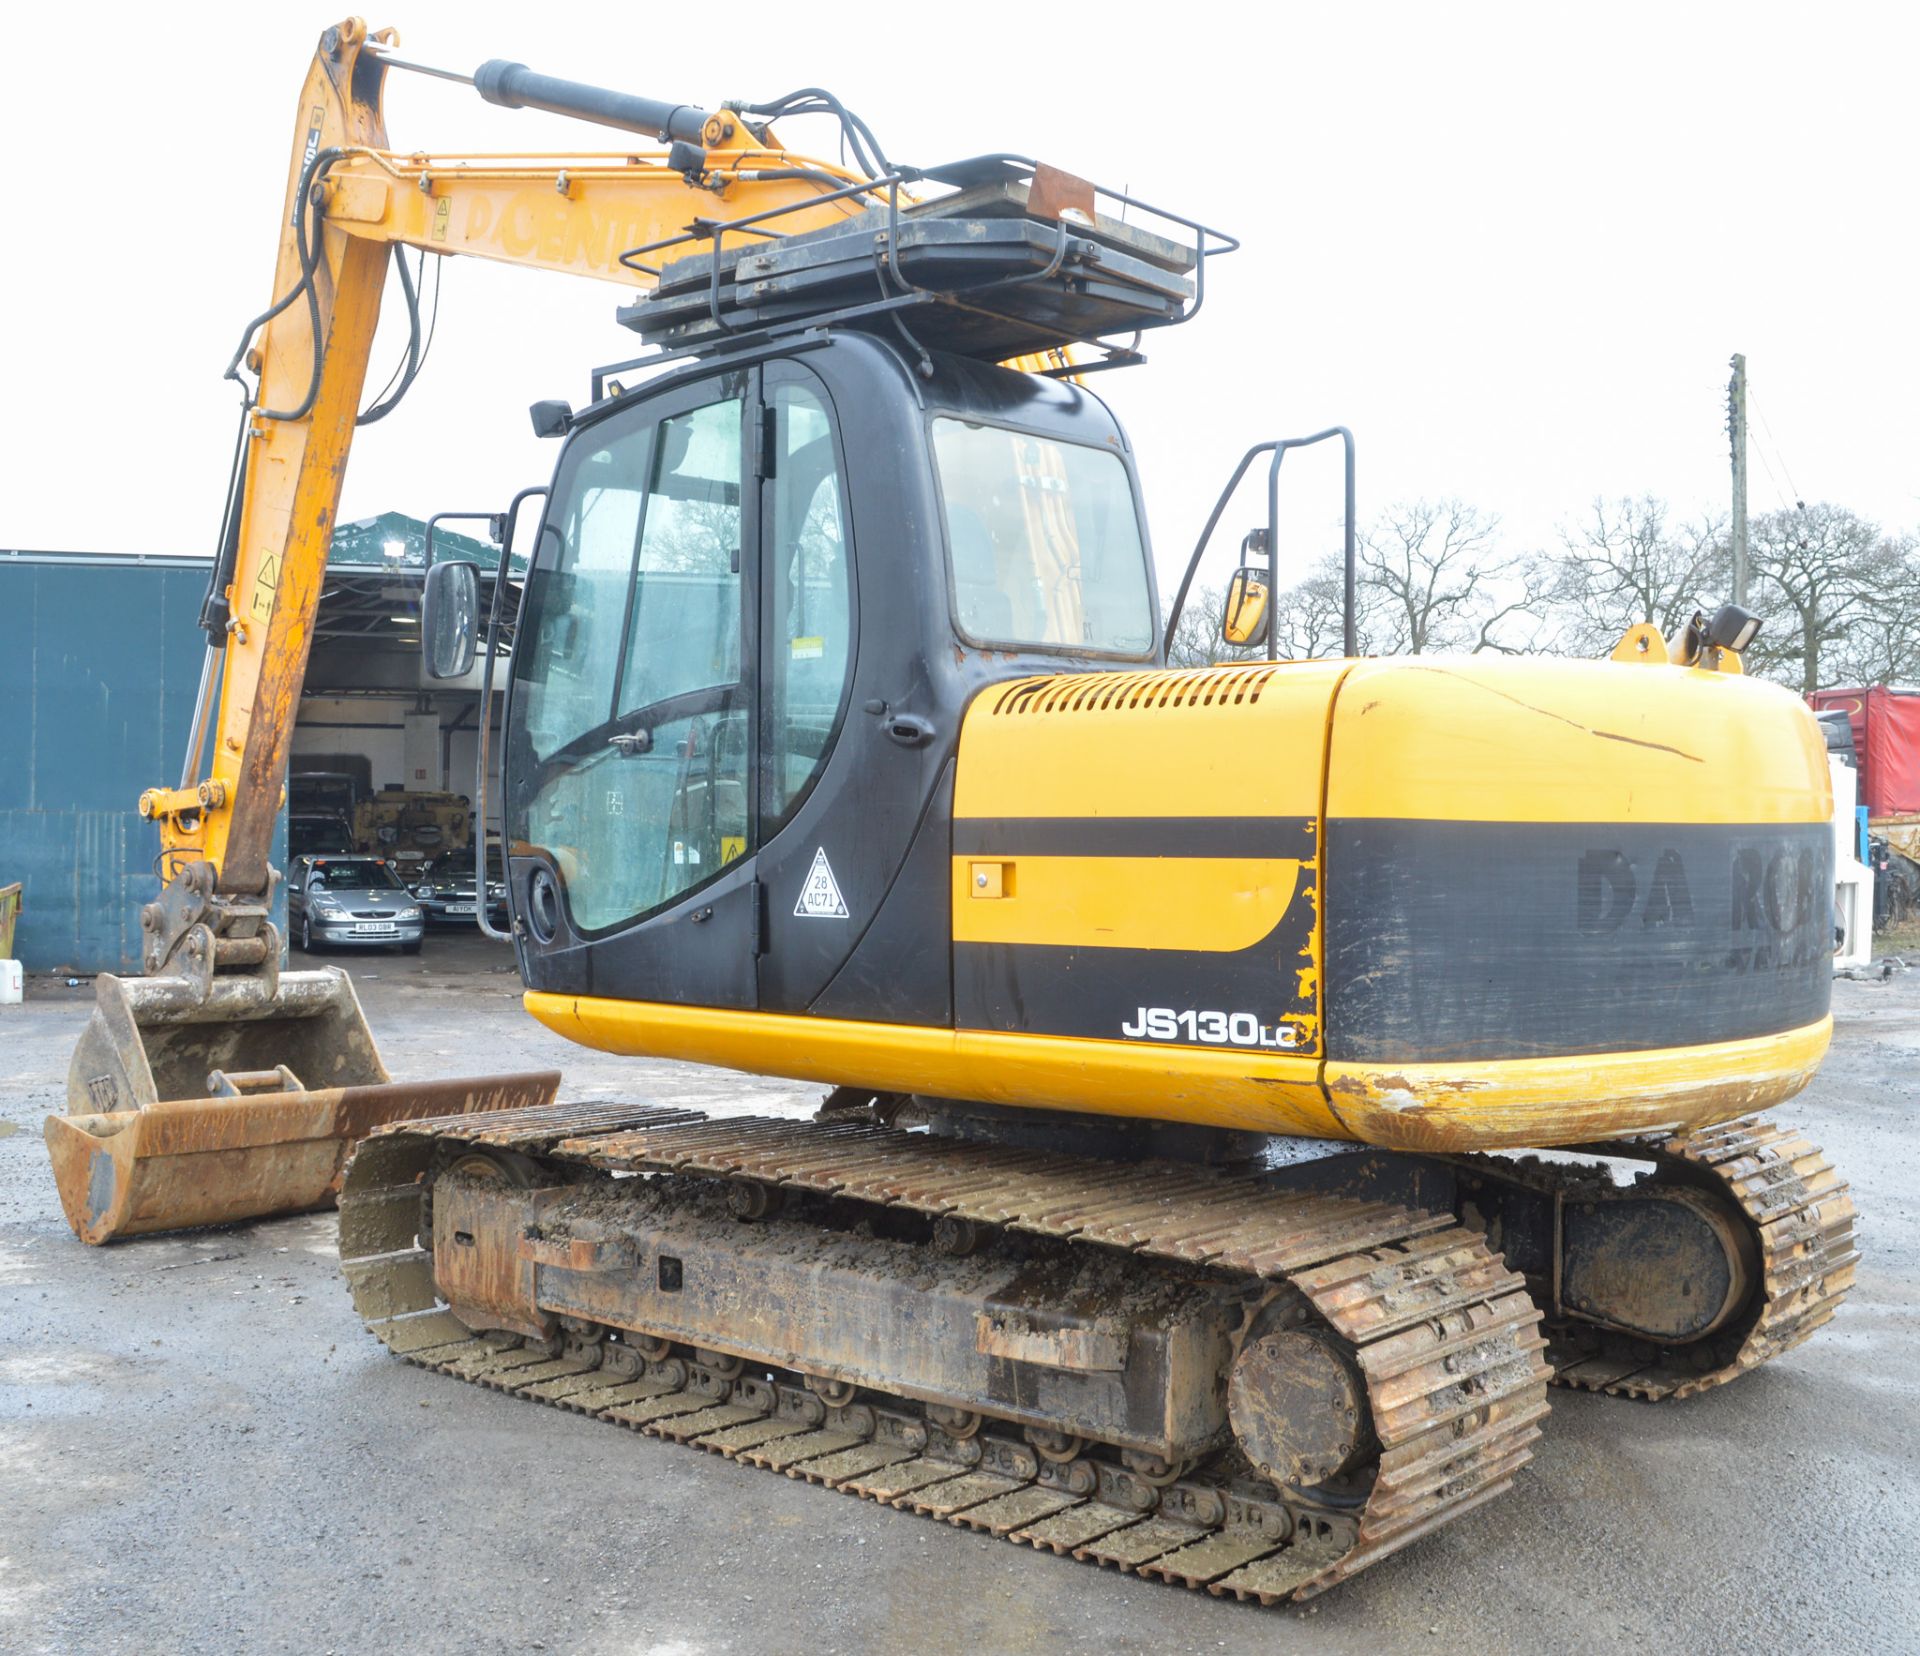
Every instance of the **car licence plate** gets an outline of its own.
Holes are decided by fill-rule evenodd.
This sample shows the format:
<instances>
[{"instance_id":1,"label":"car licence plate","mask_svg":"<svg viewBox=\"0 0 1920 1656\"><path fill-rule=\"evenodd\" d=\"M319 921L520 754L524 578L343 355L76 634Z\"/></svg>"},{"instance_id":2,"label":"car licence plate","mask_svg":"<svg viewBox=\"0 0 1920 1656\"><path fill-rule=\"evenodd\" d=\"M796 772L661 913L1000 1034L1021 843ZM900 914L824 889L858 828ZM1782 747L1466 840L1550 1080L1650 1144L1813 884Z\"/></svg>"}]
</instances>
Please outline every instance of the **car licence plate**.
<instances>
[{"instance_id":1,"label":"car licence plate","mask_svg":"<svg viewBox=\"0 0 1920 1656\"><path fill-rule=\"evenodd\" d=\"M357 935L386 935L395 933L397 929L395 924L387 922L357 922L354 928Z\"/></svg>"},{"instance_id":2,"label":"car licence plate","mask_svg":"<svg viewBox=\"0 0 1920 1656\"><path fill-rule=\"evenodd\" d=\"M471 903L454 903L447 906L447 912L453 914L472 915L475 911L475 905Z\"/></svg>"}]
</instances>

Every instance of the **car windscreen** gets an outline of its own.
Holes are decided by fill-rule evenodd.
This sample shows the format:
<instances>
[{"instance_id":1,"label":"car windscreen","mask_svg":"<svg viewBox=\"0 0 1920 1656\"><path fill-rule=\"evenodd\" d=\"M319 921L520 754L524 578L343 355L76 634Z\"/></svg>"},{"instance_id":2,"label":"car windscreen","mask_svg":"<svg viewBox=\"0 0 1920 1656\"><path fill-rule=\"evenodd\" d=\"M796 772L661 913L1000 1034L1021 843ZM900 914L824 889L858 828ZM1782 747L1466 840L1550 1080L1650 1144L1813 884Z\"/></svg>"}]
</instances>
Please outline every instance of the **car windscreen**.
<instances>
[{"instance_id":1,"label":"car windscreen","mask_svg":"<svg viewBox=\"0 0 1920 1656\"><path fill-rule=\"evenodd\" d=\"M402 883L385 861L342 861L328 860L314 863L309 882L310 886L316 884L331 890L369 890L400 889Z\"/></svg>"},{"instance_id":2,"label":"car windscreen","mask_svg":"<svg viewBox=\"0 0 1920 1656\"><path fill-rule=\"evenodd\" d=\"M425 879L436 881L459 879L471 880L475 872L475 859L472 850L466 849L442 853L429 861L421 872ZM488 860L488 878L494 881L505 880L505 871L498 846L490 848Z\"/></svg>"}]
</instances>

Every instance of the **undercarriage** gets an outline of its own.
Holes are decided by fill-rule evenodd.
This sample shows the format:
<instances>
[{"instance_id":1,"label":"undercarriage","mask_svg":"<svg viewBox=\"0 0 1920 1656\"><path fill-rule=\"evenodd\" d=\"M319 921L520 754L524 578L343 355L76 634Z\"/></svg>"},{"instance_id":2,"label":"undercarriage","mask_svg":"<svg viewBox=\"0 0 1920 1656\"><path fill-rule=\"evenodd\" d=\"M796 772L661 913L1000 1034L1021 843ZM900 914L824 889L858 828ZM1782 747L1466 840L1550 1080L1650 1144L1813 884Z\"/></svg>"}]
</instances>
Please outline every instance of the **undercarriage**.
<instances>
[{"instance_id":1,"label":"undercarriage","mask_svg":"<svg viewBox=\"0 0 1920 1656\"><path fill-rule=\"evenodd\" d=\"M1001 1130L994 1113L884 1098L843 1099L818 1123L583 1103L398 1125L359 1148L341 1200L341 1251L357 1305L377 1338L415 1364L1034 1546L1263 1604L1314 1595L1506 1489L1540 1433L1549 1381L1647 1397L1681 1396L1721 1382L1802 1340L1831 1315L1852 1276L1851 1202L1817 1151L1752 1120L1676 1140L1603 1146L1577 1162L1423 1157L1310 1145L1179 1141L1035 1117ZM1057 1130L1100 1152L1075 1155L1045 1142ZM888 1125L906 1108L936 1130Z\"/></svg>"}]
</instances>

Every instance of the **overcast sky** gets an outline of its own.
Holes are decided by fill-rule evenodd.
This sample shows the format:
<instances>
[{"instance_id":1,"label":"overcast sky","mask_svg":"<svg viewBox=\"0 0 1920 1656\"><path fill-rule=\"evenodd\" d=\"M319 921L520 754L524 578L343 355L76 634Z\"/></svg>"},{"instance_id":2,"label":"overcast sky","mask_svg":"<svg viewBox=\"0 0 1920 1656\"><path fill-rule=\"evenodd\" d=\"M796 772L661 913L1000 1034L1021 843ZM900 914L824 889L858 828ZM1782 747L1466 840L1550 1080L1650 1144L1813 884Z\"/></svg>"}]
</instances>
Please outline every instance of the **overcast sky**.
<instances>
[{"instance_id":1,"label":"overcast sky","mask_svg":"<svg viewBox=\"0 0 1920 1656\"><path fill-rule=\"evenodd\" d=\"M923 164L993 149L1028 153L1231 229L1245 249L1213 268L1203 316L1149 342L1150 364L1096 380L1135 437L1163 577L1180 563L1233 459L1254 440L1345 422L1358 434L1362 517L1401 497L1459 495L1503 516L1513 543L1548 545L1595 495L1654 492L1687 512L1724 508L1728 484L1722 402L1730 352L1747 352L1759 415L1751 497L1756 513L1792 496L1838 501L1897 528L1919 524L1913 79L1920 33L1913 7L1100 5L737 8L409 1L368 21L400 28L406 56L467 71L490 56L674 101L765 100L801 84L827 85L869 121L895 158ZM180 553L210 551L232 432L234 388L219 379L242 322L266 303L300 82L327 11L258 2L160 12L63 14L14 53L0 115L9 225L0 257L7 390L0 412L0 547ZM364 434L351 459L341 517L490 508L549 473L555 449L531 438L525 407L545 395L584 401L589 367L633 353L610 286L450 260L433 358L399 414ZM613 148L620 141L555 118L487 107L467 88L393 74L386 102L396 150ZM1330 544L1339 486L1331 455L1291 478L1287 556ZM790 146L832 154L831 128L809 120L782 128ZM402 341L387 328L369 382L383 383Z\"/></svg>"}]
</instances>

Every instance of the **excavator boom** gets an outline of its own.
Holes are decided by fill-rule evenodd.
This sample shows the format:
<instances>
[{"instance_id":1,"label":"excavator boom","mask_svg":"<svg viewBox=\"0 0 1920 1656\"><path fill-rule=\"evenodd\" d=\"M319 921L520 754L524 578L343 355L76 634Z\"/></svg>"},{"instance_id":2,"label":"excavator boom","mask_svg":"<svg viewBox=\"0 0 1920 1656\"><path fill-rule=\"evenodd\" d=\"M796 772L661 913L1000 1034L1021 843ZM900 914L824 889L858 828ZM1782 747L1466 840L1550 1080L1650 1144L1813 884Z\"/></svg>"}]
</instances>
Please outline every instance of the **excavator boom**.
<instances>
[{"instance_id":1,"label":"excavator boom","mask_svg":"<svg viewBox=\"0 0 1920 1656\"><path fill-rule=\"evenodd\" d=\"M282 209L271 307L250 323L229 372L246 390L226 518L202 623L209 643L180 786L148 788L139 808L159 829L163 892L142 910L144 976L99 978L97 1010L70 1068L68 1114L49 1125L64 1206L86 1240L298 1210L331 1199L347 1146L371 1124L417 1114L408 1089L394 1087L346 975L336 969L280 973L281 939L269 916L278 874L269 861L327 559L389 265L401 246L440 256L460 253L647 288L657 273L629 251L680 236L707 219L773 214L780 235L828 226L860 211L865 179L835 164L789 154L765 123L565 82L497 61L471 77L483 97L509 107L539 107L622 129L657 132L670 148L523 157L388 152L382 96L394 36L351 18L324 32L302 88ZM150 1163L187 1156L191 1177L157 1176ZM499 1090L478 1082L464 1088L478 1109ZM164 1104L166 1128L139 1118Z\"/></svg>"}]
</instances>

